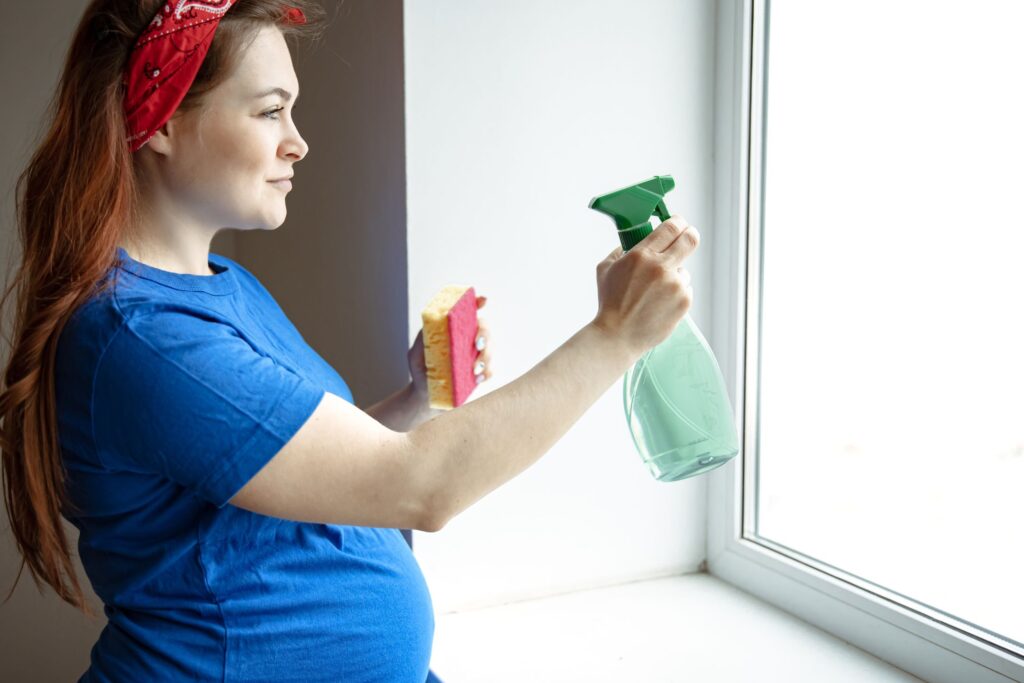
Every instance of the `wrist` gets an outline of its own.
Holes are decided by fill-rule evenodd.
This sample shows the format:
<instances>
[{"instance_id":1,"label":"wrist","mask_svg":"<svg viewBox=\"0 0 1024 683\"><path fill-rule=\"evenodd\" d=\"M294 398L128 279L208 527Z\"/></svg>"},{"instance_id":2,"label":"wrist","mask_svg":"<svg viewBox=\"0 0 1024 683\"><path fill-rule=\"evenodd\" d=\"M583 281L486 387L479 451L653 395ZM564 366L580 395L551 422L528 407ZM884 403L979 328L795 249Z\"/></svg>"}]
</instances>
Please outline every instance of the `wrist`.
<instances>
[{"instance_id":1,"label":"wrist","mask_svg":"<svg viewBox=\"0 0 1024 683\"><path fill-rule=\"evenodd\" d=\"M405 388L405 394L411 401L421 402L425 405L427 404L428 394L426 387L421 387L417 385L411 380Z\"/></svg>"},{"instance_id":2,"label":"wrist","mask_svg":"<svg viewBox=\"0 0 1024 683\"><path fill-rule=\"evenodd\" d=\"M628 369L637 361L642 354L636 352L628 346L620 335L596 318L586 326L591 332L609 351L612 357L616 358L621 367Z\"/></svg>"}]
</instances>

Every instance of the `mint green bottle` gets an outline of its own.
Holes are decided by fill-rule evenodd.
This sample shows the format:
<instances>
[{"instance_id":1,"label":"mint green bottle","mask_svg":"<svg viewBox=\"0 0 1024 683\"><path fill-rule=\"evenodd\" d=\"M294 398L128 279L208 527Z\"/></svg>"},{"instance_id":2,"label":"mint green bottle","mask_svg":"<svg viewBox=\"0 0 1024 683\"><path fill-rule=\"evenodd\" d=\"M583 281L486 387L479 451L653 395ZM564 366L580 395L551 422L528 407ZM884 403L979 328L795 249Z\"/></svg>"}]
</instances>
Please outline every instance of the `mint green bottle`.
<instances>
[{"instance_id":1,"label":"mint green bottle","mask_svg":"<svg viewBox=\"0 0 1024 683\"><path fill-rule=\"evenodd\" d=\"M706 340L688 314L667 339L644 354L623 378L623 397L626 419L635 446L651 474L659 481L676 481L707 472L725 463L738 454L738 438L733 415L721 370ZM615 220L623 250L628 251L653 231L649 218L656 213L662 222L670 217L663 195L676 186L671 176L656 176L648 180L591 199L589 207L610 216Z\"/></svg>"}]
</instances>

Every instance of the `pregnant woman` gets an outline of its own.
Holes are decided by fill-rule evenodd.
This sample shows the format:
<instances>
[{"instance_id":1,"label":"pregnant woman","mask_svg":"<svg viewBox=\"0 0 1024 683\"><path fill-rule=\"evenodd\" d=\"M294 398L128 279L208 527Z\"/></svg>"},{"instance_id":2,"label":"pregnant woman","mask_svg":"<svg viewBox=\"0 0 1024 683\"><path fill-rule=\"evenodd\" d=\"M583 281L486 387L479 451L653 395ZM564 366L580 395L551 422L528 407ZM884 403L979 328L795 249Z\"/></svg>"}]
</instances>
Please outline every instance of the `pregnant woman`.
<instances>
[{"instance_id":1,"label":"pregnant woman","mask_svg":"<svg viewBox=\"0 0 1024 683\"><path fill-rule=\"evenodd\" d=\"M643 353L666 338L689 308L692 292L676 269L698 244L696 231L674 216L626 255L618 247L598 265L599 310L594 319L524 376L452 411L429 410L421 334L409 352L410 386L365 412L354 406L347 383L305 341L261 283L236 261L208 251L219 229L272 230L283 224L294 167L309 151L292 118L300 91L286 39L313 36L323 21L322 9L301 0L92 0L74 34L54 102L53 119L19 182L20 266L0 305L17 292L0 408L6 512L25 567L69 604L91 614L74 570L61 517L79 529L78 556L108 619L80 682L167 681L405 683L440 682L429 668L434 622L429 592L401 528L432 532L538 460ZM477 345L483 366L477 381L490 377L490 350L482 322Z\"/></svg>"}]
</instances>

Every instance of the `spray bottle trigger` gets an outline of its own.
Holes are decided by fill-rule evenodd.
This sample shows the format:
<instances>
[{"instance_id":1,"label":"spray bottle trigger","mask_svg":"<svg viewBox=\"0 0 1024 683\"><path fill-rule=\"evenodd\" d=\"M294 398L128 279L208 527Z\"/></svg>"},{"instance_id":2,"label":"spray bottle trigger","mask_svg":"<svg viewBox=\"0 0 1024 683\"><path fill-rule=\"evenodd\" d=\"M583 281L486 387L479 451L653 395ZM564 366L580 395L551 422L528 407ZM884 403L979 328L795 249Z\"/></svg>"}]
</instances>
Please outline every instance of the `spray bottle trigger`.
<instances>
[{"instance_id":1,"label":"spray bottle trigger","mask_svg":"<svg viewBox=\"0 0 1024 683\"><path fill-rule=\"evenodd\" d=\"M663 199L657 203L655 207L655 212L658 216L661 221L667 220L671 217L668 211L664 200Z\"/></svg>"}]
</instances>

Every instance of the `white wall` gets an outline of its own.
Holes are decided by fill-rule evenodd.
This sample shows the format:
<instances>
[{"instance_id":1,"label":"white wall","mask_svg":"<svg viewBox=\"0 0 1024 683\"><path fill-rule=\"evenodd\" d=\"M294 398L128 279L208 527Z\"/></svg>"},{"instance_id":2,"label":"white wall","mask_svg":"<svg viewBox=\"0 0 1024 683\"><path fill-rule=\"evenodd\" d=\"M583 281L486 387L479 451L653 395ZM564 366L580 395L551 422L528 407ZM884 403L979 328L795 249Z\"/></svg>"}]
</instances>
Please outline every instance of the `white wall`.
<instances>
[{"instance_id":1,"label":"white wall","mask_svg":"<svg viewBox=\"0 0 1024 683\"><path fill-rule=\"evenodd\" d=\"M490 299L481 313L492 330L495 375L476 397L524 374L592 318L597 310L595 266L618 242L611 219L586 207L593 196L660 174L673 174L678 186L666 196L667 206L700 228L703 244L687 265L694 277L693 321L707 334L713 211L712 169L715 8L710 0L559 1L407 0L404 11L409 310L410 341L420 326L419 312L437 289L448 283L470 284ZM452 520L439 534L415 534L415 551L430 586L436 611L441 612L697 569L704 556L704 477L668 484L656 482L645 470L630 440L623 414L621 380L535 465Z\"/></svg>"}]
</instances>

